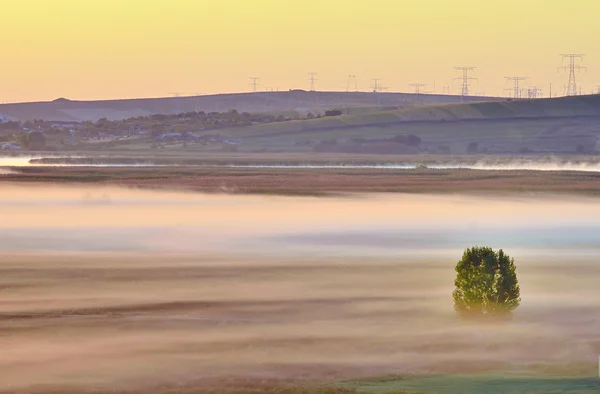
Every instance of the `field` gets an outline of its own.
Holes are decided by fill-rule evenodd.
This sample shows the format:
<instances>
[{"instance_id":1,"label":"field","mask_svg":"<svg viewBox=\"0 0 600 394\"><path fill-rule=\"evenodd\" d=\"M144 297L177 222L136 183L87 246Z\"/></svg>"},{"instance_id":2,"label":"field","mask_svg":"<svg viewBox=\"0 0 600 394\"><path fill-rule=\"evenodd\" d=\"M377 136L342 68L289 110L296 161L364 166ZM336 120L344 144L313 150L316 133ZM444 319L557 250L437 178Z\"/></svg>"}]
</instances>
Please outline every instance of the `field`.
<instances>
[{"instance_id":1,"label":"field","mask_svg":"<svg viewBox=\"0 0 600 394\"><path fill-rule=\"evenodd\" d=\"M600 348L600 295L597 284L600 231L600 160L592 156L492 156L316 154L207 154L199 156L189 152L127 155L117 151L80 157L39 157L39 166L27 165L29 158L16 155L0 158L0 309L0 393L120 393L124 394L277 393L333 394L368 393L559 393L588 394L600 391L600 380L596 378ZM516 259L523 301L512 320L503 323L465 322L457 318L451 305L455 263L465 247L475 245L502 247ZM440 165L469 165L476 169L441 169ZM400 168L410 163L426 166L415 169Z\"/></svg>"},{"instance_id":2,"label":"field","mask_svg":"<svg viewBox=\"0 0 600 394\"><path fill-rule=\"evenodd\" d=\"M550 194L600 195L600 176L599 172L568 171L480 170L458 169L451 170L421 169L410 170L346 168L327 169L311 168L215 168L209 167L151 167L147 168L97 167L39 167L13 168L12 173L0 176L0 184L10 183L104 185L114 185L137 188L183 190L221 194L226 193L287 195L335 195L341 193L379 192L410 193L455 193Z\"/></svg>"},{"instance_id":3,"label":"field","mask_svg":"<svg viewBox=\"0 0 600 394\"><path fill-rule=\"evenodd\" d=\"M326 198L213 195L167 191L155 192L109 187L2 184L0 198L0 264L1 318L0 393L142 393L265 392L342 392L346 389L373 392L389 391L482 393L481 387L498 386L498 376L505 376L502 392L518 392L523 375L530 377L526 387L576 393L598 389L596 356L600 350L600 299L596 282L599 208L596 198L435 196L431 195L362 195ZM501 324L463 322L454 315L450 294L453 288L454 264L466 242L502 243L517 260L524 301L512 321ZM458 220L466 215L473 217L467 224Z\"/></svg>"}]
</instances>

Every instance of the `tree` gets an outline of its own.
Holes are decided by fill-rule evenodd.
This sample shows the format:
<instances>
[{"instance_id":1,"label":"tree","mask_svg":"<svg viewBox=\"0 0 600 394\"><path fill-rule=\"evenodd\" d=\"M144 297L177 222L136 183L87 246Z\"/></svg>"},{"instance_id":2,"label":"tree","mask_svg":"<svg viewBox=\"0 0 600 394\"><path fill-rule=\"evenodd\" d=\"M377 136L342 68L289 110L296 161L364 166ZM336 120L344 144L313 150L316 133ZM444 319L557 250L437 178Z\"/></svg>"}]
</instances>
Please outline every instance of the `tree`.
<instances>
[{"instance_id":1,"label":"tree","mask_svg":"<svg viewBox=\"0 0 600 394\"><path fill-rule=\"evenodd\" d=\"M477 142L470 142L468 145L467 149L467 153L475 153L477 152L479 147Z\"/></svg>"},{"instance_id":2,"label":"tree","mask_svg":"<svg viewBox=\"0 0 600 394\"><path fill-rule=\"evenodd\" d=\"M42 150L46 148L46 138L43 133L42 133L38 131L35 131L28 134L27 135L27 148L30 150Z\"/></svg>"},{"instance_id":3,"label":"tree","mask_svg":"<svg viewBox=\"0 0 600 394\"><path fill-rule=\"evenodd\" d=\"M22 147L29 150L42 150L46 148L46 138L43 133L38 131L34 131L34 132L18 134L16 137L17 143Z\"/></svg>"},{"instance_id":4,"label":"tree","mask_svg":"<svg viewBox=\"0 0 600 394\"><path fill-rule=\"evenodd\" d=\"M15 136L17 142L22 148L26 149L28 146L28 142L27 133L22 133Z\"/></svg>"},{"instance_id":5,"label":"tree","mask_svg":"<svg viewBox=\"0 0 600 394\"><path fill-rule=\"evenodd\" d=\"M502 249L497 252L488 247L474 247L465 250L461 260L456 265L457 276L455 282L456 287L453 293L454 307L459 316L466 317L473 317L506 316L519 306L521 299L514 260L504 253Z\"/></svg>"},{"instance_id":6,"label":"tree","mask_svg":"<svg viewBox=\"0 0 600 394\"><path fill-rule=\"evenodd\" d=\"M326 110L325 112L325 116L328 117L340 116L344 114L343 113L342 111L338 109L333 109L335 110Z\"/></svg>"},{"instance_id":7,"label":"tree","mask_svg":"<svg viewBox=\"0 0 600 394\"><path fill-rule=\"evenodd\" d=\"M407 137L404 135L397 135L392 138L392 139L395 143L404 144L406 145L407 143Z\"/></svg>"},{"instance_id":8,"label":"tree","mask_svg":"<svg viewBox=\"0 0 600 394\"><path fill-rule=\"evenodd\" d=\"M421 138L415 135L411 134L409 134L406 138L406 144L410 146L417 147L421 144L422 141Z\"/></svg>"}]
</instances>

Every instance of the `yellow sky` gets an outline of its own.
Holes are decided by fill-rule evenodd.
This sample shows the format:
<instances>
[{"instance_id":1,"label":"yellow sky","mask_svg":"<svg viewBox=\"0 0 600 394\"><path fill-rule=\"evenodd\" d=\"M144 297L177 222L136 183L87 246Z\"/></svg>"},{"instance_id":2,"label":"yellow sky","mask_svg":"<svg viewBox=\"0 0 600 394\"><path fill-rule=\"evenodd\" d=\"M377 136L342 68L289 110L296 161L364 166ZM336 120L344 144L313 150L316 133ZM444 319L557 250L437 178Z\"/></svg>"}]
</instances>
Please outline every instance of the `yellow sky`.
<instances>
[{"instance_id":1,"label":"yellow sky","mask_svg":"<svg viewBox=\"0 0 600 394\"><path fill-rule=\"evenodd\" d=\"M547 88L553 82L555 93L562 92L568 76L558 74L559 52L587 53L584 64L589 70L578 79L587 93L600 83L600 45L599 0L221 0L0 0L3 16L0 25L1 48L0 101L49 100L59 97L75 99L96 99L165 96L175 92L184 94L249 91L249 76L260 77L261 88L308 88L307 72L318 72L317 90L345 90L349 74L356 74L360 90L368 89L371 78L378 78L392 91L409 91L408 83L427 83L441 93L445 85L458 92L453 66L476 66L479 81L472 92L493 95L507 94L505 76L528 76L531 84Z\"/></svg>"}]
</instances>

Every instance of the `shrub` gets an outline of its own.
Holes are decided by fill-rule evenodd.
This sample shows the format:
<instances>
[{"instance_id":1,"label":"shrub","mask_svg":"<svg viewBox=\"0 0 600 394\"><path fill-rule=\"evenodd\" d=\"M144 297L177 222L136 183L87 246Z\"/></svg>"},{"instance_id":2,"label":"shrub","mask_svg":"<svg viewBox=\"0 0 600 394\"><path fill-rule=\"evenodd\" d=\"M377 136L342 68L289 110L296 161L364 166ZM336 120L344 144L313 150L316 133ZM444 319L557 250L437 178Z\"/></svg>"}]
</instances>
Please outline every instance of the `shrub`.
<instances>
[{"instance_id":1,"label":"shrub","mask_svg":"<svg viewBox=\"0 0 600 394\"><path fill-rule=\"evenodd\" d=\"M532 153L533 153L533 150L530 148L526 146L524 147L523 147L519 149L519 153L523 154Z\"/></svg>"},{"instance_id":2,"label":"shrub","mask_svg":"<svg viewBox=\"0 0 600 394\"><path fill-rule=\"evenodd\" d=\"M453 293L454 307L459 316L466 317L505 316L509 314L519 306L521 299L514 260L504 253L502 249L497 252L488 247L474 247L465 250L461 260L456 265L457 276L455 282L456 287Z\"/></svg>"},{"instance_id":3,"label":"shrub","mask_svg":"<svg viewBox=\"0 0 600 394\"><path fill-rule=\"evenodd\" d=\"M407 145L414 147L418 147L421 143L422 142L421 138L415 135L411 134L410 134L406 137L407 143Z\"/></svg>"},{"instance_id":4,"label":"shrub","mask_svg":"<svg viewBox=\"0 0 600 394\"><path fill-rule=\"evenodd\" d=\"M397 135L392 138L393 142L407 145L407 137L403 135Z\"/></svg>"},{"instance_id":5,"label":"shrub","mask_svg":"<svg viewBox=\"0 0 600 394\"><path fill-rule=\"evenodd\" d=\"M446 154L450 154L451 152L451 148L448 146L439 146L438 148L441 153Z\"/></svg>"},{"instance_id":6,"label":"shrub","mask_svg":"<svg viewBox=\"0 0 600 394\"><path fill-rule=\"evenodd\" d=\"M325 115L326 117L339 116L340 116L344 113L340 110L336 110L338 109L334 110L326 110Z\"/></svg>"},{"instance_id":7,"label":"shrub","mask_svg":"<svg viewBox=\"0 0 600 394\"><path fill-rule=\"evenodd\" d=\"M477 152L479 148L478 143L474 142L470 142L468 145L467 149L467 153L475 153Z\"/></svg>"}]
</instances>

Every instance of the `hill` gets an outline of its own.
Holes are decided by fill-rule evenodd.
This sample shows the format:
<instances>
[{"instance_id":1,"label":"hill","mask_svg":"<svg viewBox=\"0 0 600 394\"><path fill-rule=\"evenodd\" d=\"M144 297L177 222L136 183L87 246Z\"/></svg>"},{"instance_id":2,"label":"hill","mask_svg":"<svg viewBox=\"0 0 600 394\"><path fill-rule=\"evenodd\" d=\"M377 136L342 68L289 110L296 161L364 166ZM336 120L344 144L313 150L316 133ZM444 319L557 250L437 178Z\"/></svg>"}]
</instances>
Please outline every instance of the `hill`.
<instances>
[{"instance_id":1,"label":"hill","mask_svg":"<svg viewBox=\"0 0 600 394\"><path fill-rule=\"evenodd\" d=\"M96 101L74 101L62 98L49 102L37 102L0 105L0 114L4 114L13 120L24 121L38 119L57 121L95 121L101 118L113 120L156 114L169 114L194 111L215 112L223 112L234 108L240 112L295 111L322 110L333 107L354 107L393 106L398 107L461 102L461 96L437 95L421 95L400 93L334 92L308 92L300 90L282 92L270 92L242 93L198 96ZM465 102L495 100L494 98L476 97L464 97Z\"/></svg>"},{"instance_id":2,"label":"hill","mask_svg":"<svg viewBox=\"0 0 600 394\"><path fill-rule=\"evenodd\" d=\"M270 150L284 150L296 146L306 146L323 151L366 153L417 153L423 150L434 153L465 153L470 143L472 150L493 153L596 153L596 141L600 133L600 95L548 99L503 101L423 106L387 111L347 115L273 124L265 124L222 130L222 134L243 140L243 145L259 147ZM422 141L418 149L391 143L396 136L417 135Z\"/></svg>"},{"instance_id":3,"label":"hill","mask_svg":"<svg viewBox=\"0 0 600 394\"><path fill-rule=\"evenodd\" d=\"M315 112L323 115L325 106L318 111L304 107L292 109L273 109L254 113L226 112L222 114L190 112L113 121L100 120L92 124L78 124L71 131L64 126L56 127L51 121L44 131L50 150L110 152L134 154L203 156L210 152L266 154L274 153L385 154L461 154L468 153L491 154L596 154L600 148L600 95L568 97L550 99L486 101L463 103L440 103L428 105L394 105L392 101L401 99L393 93L377 105L360 105L360 101L372 96L366 93L335 93L283 92L265 95L283 108L284 97L296 97L291 101L301 104L318 96L321 103L329 102L340 111L330 111L329 116L314 116ZM8 130L4 143L15 143L14 131ZM51 104L58 106L74 104L68 101L62 100ZM259 93L247 95L252 101L262 97ZM353 105L337 106L332 104L340 100ZM159 112L158 101L150 101ZM233 95L231 100L238 99L245 95ZM437 97L449 100L453 97Z\"/></svg>"},{"instance_id":4,"label":"hill","mask_svg":"<svg viewBox=\"0 0 600 394\"><path fill-rule=\"evenodd\" d=\"M430 105L395 109L386 111L366 110L351 112L339 117L330 117L292 122L284 124L265 124L239 129L231 130L229 134L241 137L252 137L265 136L273 134L281 135L291 133L307 133L313 131L333 130L368 127L402 125L413 122L447 122L471 120L495 120L528 119L559 118L600 116L600 95L567 97L548 99L526 100L513 100L451 104L443 105Z\"/></svg>"}]
</instances>

